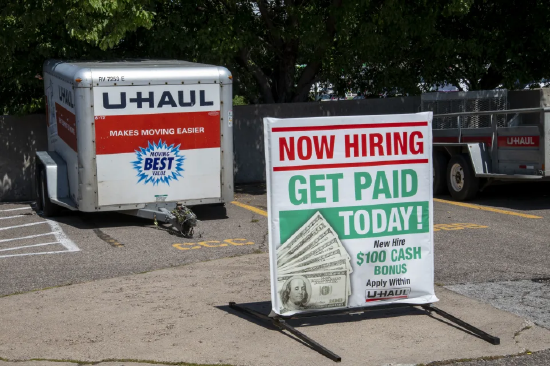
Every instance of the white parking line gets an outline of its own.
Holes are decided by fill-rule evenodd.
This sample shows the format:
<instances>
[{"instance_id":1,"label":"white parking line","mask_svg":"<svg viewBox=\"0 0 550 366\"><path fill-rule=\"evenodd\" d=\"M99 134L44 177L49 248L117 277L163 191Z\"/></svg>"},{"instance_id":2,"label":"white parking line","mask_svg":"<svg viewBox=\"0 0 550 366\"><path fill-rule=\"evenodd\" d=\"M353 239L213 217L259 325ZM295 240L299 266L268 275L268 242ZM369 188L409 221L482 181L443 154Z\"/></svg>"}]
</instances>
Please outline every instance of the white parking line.
<instances>
[{"instance_id":1,"label":"white parking line","mask_svg":"<svg viewBox=\"0 0 550 366\"><path fill-rule=\"evenodd\" d=\"M73 241L69 239L60 226L55 222L50 220L46 220L52 229L52 231L54 234L57 240L70 252L80 251L80 250Z\"/></svg>"},{"instance_id":2,"label":"white parking line","mask_svg":"<svg viewBox=\"0 0 550 366\"><path fill-rule=\"evenodd\" d=\"M36 253L17 254L10 255L6 255L0 256L0 258L16 257L21 256L39 255L50 254L66 253L69 251L63 250L61 251L42 252Z\"/></svg>"},{"instance_id":3,"label":"white parking line","mask_svg":"<svg viewBox=\"0 0 550 366\"><path fill-rule=\"evenodd\" d=\"M14 215L16 216L0 217L0 220L9 219L11 219L21 217L25 217L29 215Z\"/></svg>"},{"instance_id":4,"label":"white parking line","mask_svg":"<svg viewBox=\"0 0 550 366\"><path fill-rule=\"evenodd\" d=\"M4 249L0 249L0 252L4 251L8 251L22 249L26 248L42 246L54 244L60 244L60 242L55 241L57 242L52 242L37 244L25 246L16 247Z\"/></svg>"},{"instance_id":5,"label":"white parking line","mask_svg":"<svg viewBox=\"0 0 550 366\"><path fill-rule=\"evenodd\" d=\"M10 209L0 210L0 212L5 212L12 211L21 210L32 209L32 207L28 206L30 207L26 207L18 208Z\"/></svg>"},{"instance_id":6,"label":"white parking line","mask_svg":"<svg viewBox=\"0 0 550 366\"><path fill-rule=\"evenodd\" d=\"M45 219L45 221L1 228L0 230L4 230L47 223L50 227L52 231L48 233L37 234L21 237L0 240L0 243L10 241L27 239L49 235L54 235L56 241L9 248L0 250L0 252L14 250L18 250L35 247L45 246L55 244L61 244L67 250L32 253L26 253L6 255L0 255L0 258L4 258L13 257L33 255L55 254L80 251L77 245L70 239L66 235L59 224L53 221ZM24 214L19 216L25 216Z\"/></svg>"},{"instance_id":7,"label":"white parking line","mask_svg":"<svg viewBox=\"0 0 550 366\"><path fill-rule=\"evenodd\" d=\"M47 222L45 221L41 222L31 223L26 224L13 226L9 227L0 227L0 231L5 230L22 227L37 225L41 224L45 224Z\"/></svg>"},{"instance_id":8,"label":"white parking line","mask_svg":"<svg viewBox=\"0 0 550 366\"><path fill-rule=\"evenodd\" d=\"M6 239L0 240L0 243L12 241L19 240L28 239L43 236L50 235L54 235L53 231L48 233L39 234L27 236L15 238Z\"/></svg>"}]
</instances>

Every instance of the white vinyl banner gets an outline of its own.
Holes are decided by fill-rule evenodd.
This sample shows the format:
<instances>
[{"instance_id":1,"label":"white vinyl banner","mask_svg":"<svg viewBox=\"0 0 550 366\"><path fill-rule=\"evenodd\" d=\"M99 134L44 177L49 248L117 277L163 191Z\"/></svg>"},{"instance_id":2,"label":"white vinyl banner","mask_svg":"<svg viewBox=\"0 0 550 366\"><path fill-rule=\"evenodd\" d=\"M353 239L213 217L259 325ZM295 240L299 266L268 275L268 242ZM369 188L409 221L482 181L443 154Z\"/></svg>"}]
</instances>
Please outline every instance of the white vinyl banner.
<instances>
[{"instance_id":1,"label":"white vinyl banner","mask_svg":"<svg viewBox=\"0 0 550 366\"><path fill-rule=\"evenodd\" d=\"M265 118L264 123L268 201L272 314L291 315L295 313L370 306L392 303L424 304L439 301L434 294L432 168L432 112L414 114L284 119Z\"/></svg>"}]
</instances>

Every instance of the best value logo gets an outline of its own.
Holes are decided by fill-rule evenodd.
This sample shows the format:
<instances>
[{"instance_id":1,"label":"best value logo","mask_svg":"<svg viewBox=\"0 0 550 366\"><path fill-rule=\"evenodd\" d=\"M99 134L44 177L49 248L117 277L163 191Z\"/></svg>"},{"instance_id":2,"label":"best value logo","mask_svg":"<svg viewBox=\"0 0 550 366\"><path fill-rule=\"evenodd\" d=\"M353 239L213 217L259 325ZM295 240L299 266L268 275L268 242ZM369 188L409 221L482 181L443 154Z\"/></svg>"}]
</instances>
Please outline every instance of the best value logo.
<instances>
[{"instance_id":1,"label":"best value logo","mask_svg":"<svg viewBox=\"0 0 550 366\"><path fill-rule=\"evenodd\" d=\"M139 177L138 183L142 182L146 184L150 183L154 185L161 183L169 185L171 180L177 181L179 176L183 178L182 172L184 171L183 164L186 156L180 155L179 149L180 145L174 146L174 144L168 145L160 139L158 143L152 142L148 142L147 148L139 147L139 150L135 150L136 154L138 160L131 163L138 172L137 176Z\"/></svg>"}]
</instances>

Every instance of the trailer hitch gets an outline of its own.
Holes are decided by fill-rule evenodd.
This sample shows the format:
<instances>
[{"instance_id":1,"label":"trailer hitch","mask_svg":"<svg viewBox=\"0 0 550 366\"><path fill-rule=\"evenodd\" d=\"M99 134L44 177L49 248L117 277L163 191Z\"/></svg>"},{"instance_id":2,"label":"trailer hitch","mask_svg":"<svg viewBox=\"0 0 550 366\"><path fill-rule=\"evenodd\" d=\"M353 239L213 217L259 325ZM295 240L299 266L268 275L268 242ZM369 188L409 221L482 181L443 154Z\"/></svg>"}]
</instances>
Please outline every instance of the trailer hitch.
<instances>
[{"instance_id":1,"label":"trailer hitch","mask_svg":"<svg viewBox=\"0 0 550 366\"><path fill-rule=\"evenodd\" d=\"M198 220L196 215L189 208L178 202L175 208L171 211L165 208L159 208L159 211L165 215L165 219L163 221L172 225L173 228L181 233L184 237L188 238L192 238L194 233L194 229L197 225ZM155 215L154 222L155 226L159 226Z\"/></svg>"}]
</instances>

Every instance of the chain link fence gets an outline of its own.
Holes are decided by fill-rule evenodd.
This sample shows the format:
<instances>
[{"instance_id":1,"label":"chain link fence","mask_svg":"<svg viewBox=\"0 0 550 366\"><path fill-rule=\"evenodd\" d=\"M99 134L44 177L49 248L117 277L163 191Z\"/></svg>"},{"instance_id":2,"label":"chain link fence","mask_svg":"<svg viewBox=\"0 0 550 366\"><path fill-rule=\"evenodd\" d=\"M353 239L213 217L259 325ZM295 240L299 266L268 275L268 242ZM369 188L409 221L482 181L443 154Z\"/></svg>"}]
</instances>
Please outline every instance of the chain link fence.
<instances>
[{"instance_id":1,"label":"chain link fence","mask_svg":"<svg viewBox=\"0 0 550 366\"><path fill-rule=\"evenodd\" d=\"M436 117L440 114L504 110L508 109L507 90L496 90L492 91L451 92L439 92L423 94L421 98L421 111L431 111L434 113L433 124L433 129L444 129L459 128L459 123L461 128L478 128L491 127L491 116L487 115L481 116L466 116L444 117ZM498 114L493 117L497 119L497 127L503 127L506 125L507 118L505 114Z\"/></svg>"}]
</instances>

